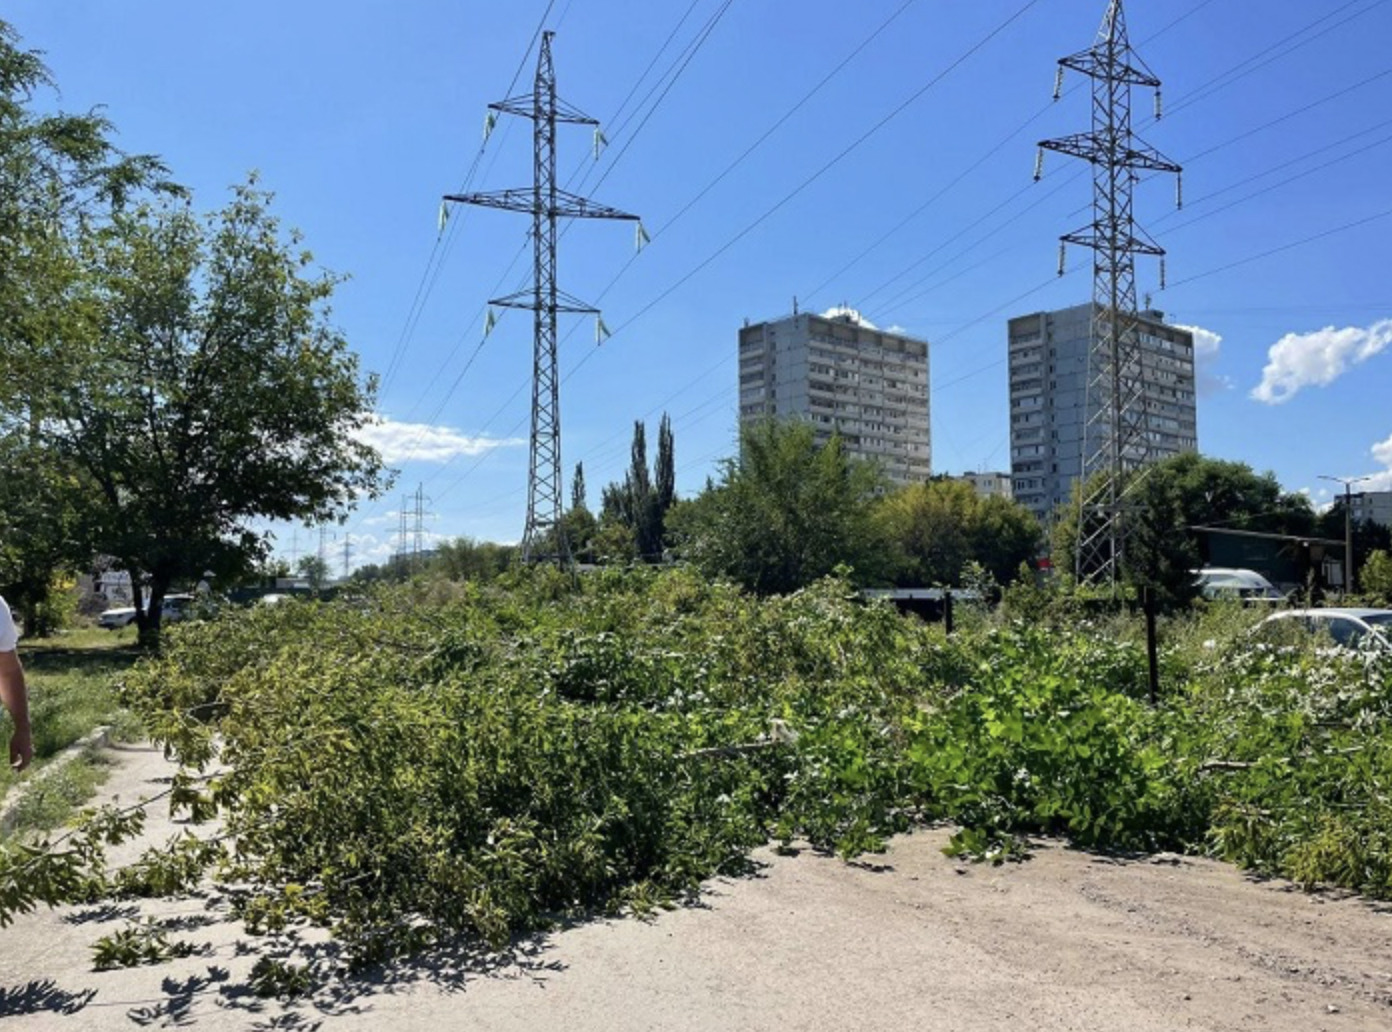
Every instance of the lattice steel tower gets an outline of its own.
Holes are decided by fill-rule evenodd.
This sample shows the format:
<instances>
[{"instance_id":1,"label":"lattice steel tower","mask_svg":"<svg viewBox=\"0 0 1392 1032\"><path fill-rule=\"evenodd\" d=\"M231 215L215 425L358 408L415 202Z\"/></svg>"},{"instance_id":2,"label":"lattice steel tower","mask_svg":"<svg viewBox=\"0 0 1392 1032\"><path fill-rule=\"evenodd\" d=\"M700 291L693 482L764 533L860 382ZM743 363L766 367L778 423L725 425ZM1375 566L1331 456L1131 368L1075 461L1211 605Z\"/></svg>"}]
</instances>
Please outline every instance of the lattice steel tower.
<instances>
[{"instance_id":1,"label":"lattice steel tower","mask_svg":"<svg viewBox=\"0 0 1392 1032\"><path fill-rule=\"evenodd\" d=\"M1092 79L1092 131L1039 143L1040 147L1087 160L1094 167L1093 222L1061 238L1059 272L1063 275L1065 246L1074 242L1094 251L1094 294L1082 441L1079 524L1075 572L1080 582L1110 585L1115 594L1125 547L1125 495L1138 478L1130 475L1154 459L1147 425L1144 354L1139 335L1135 278L1135 256L1148 254L1161 259L1161 288L1164 284L1164 250L1136 226L1133 215L1133 189L1141 171L1180 173L1181 168L1138 139L1131 126L1131 86L1154 88L1156 118L1160 118L1160 82L1129 44L1122 0L1110 0L1097 40L1091 48L1060 60L1054 96L1060 98L1065 68L1078 71ZM1042 149L1034 178L1042 173Z\"/></svg>"},{"instance_id":2,"label":"lattice steel tower","mask_svg":"<svg viewBox=\"0 0 1392 1032\"><path fill-rule=\"evenodd\" d=\"M543 32L533 92L488 105L491 110L532 119L534 126L534 182L531 188L445 196L446 201L525 212L533 216L534 269L531 287L490 301L490 305L531 310L534 314L534 359L527 515L523 539L523 561L555 560L565 565L571 561L561 519L563 505L557 355L557 315L561 312L597 314L597 310L558 289L556 280L557 226L559 218L585 218L637 220L638 216L600 205L559 188L556 179L556 127L560 122L598 126L597 121L558 99L551 54L552 31Z\"/></svg>"}]
</instances>

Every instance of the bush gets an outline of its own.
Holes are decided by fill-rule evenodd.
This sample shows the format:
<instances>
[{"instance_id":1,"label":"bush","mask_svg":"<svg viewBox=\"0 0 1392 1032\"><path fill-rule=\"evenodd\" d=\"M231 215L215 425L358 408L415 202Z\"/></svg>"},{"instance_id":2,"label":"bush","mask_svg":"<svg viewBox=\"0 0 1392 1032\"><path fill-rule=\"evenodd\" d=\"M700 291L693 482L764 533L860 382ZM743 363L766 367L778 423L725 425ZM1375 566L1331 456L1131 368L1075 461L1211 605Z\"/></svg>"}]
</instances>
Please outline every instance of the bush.
<instances>
[{"instance_id":1,"label":"bush","mask_svg":"<svg viewBox=\"0 0 1392 1032\"><path fill-rule=\"evenodd\" d=\"M1048 620L979 627L951 637L829 579L791 595L762 600L684 570L607 570L574 582L549 570L515 571L488 585L415 584L330 603L294 603L173 629L167 649L128 676L124 696L143 713L152 734L186 764L174 798L200 818L219 811L235 847L178 847L107 885L121 891L166 890L209 869L242 886L242 912L254 929L307 920L330 926L362 960L465 932L495 945L568 915L650 907L690 896L709 875L746 870L751 848L771 840L853 855L926 818L958 823L952 851L996 859L1023 856L1029 834L1057 834L1090 849L1209 851L1255 870L1392 897L1392 731L1392 661L1295 645L1257 646L1246 632L1252 614L1222 606L1166 621L1161 705L1146 705L1147 665L1138 619L1072 620L1051 607ZM64 870L53 884L91 886L92 877ZM0 893L0 920L23 887ZM205 786L192 775L218 761Z\"/></svg>"}]
</instances>

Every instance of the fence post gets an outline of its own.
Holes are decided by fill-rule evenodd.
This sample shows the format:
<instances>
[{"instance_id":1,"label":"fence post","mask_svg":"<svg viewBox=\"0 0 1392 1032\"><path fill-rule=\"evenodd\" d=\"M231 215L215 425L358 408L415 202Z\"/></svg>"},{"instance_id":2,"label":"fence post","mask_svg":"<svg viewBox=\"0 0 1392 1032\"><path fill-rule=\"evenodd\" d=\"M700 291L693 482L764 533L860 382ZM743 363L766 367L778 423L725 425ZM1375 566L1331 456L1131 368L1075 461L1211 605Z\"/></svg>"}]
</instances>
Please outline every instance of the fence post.
<instances>
[{"instance_id":1,"label":"fence post","mask_svg":"<svg viewBox=\"0 0 1392 1032\"><path fill-rule=\"evenodd\" d=\"M1158 702L1159 678L1155 599L1151 587L1147 586L1142 589L1146 628L1149 683L1149 703L1154 708Z\"/></svg>"}]
</instances>

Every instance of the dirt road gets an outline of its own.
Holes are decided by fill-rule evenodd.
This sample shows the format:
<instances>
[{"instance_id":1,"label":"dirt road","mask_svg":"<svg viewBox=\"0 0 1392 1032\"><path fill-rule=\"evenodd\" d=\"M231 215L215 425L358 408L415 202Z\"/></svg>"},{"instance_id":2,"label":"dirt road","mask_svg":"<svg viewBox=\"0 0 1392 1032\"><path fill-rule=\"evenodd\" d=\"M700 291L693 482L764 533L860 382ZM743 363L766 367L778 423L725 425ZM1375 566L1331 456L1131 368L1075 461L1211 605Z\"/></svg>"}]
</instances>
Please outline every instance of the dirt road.
<instances>
[{"instance_id":1,"label":"dirt road","mask_svg":"<svg viewBox=\"0 0 1392 1032\"><path fill-rule=\"evenodd\" d=\"M147 905L138 912L174 921L173 936L199 945L202 954L153 967L93 973L90 945L138 913L135 907L74 908L25 916L0 933L0 1012L6 1031L183 1027L197 1029L319 1029L656 1030L987 1030L1339 1030L1392 1028L1392 910L1353 898L1303 894L1284 883L1256 882L1221 864L1167 856L1122 862L1045 844L1028 863L998 868L962 865L940 854L947 832L929 831L902 838L871 867L814 856L764 857L758 877L711 883L702 905L642 920L595 921L523 943L505 960L489 962L445 951L364 980L340 981L289 1007L253 995L247 976L263 944L227 920L217 899L194 898ZM151 751L125 750L107 792L127 802L159 790L170 769ZM168 835L168 823L155 821L150 836Z\"/></svg>"}]
</instances>

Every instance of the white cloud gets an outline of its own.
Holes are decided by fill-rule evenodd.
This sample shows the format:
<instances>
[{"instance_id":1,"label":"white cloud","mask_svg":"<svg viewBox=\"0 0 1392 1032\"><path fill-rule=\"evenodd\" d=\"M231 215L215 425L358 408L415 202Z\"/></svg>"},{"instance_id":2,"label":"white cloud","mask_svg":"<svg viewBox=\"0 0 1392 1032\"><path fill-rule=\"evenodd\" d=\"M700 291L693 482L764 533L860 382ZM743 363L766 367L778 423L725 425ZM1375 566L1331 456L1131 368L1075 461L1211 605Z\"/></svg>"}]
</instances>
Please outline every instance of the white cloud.
<instances>
[{"instance_id":1,"label":"white cloud","mask_svg":"<svg viewBox=\"0 0 1392 1032\"><path fill-rule=\"evenodd\" d=\"M1223 337L1214 331L1198 326L1176 325L1176 328L1187 331L1192 334L1194 345L1196 388L1200 395L1210 395L1231 389L1232 385L1230 378L1218 374L1213 371L1220 355Z\"/></svg>"},{"instance_id":2,"label":"white cloud","mask_svg":"<svg viewBox=\"0 0 1392 1032\"><path fill-rule=\"evenodd\" d=\"M1369 480L1357 485L1358 489L1368 491L1392 491L1392 434L1387 439L1372 446L1370 452L1375 460L1387 468L1372 475Z\"/></svg>"},{"instance_id":3,"label":"white cloud","mask_svg":"<svg viewBox=\"0 0 1392 1032\"><path fill-rule=\"evenodd\" d=\"M1392 319L1379 321L1366 329L1351 327L1336 330L1333 326L1305 334L1287 334L1270 348L1261 383L1251 391L1251 397L1267 404L1281 404L1306 387L1327 385L1345 373L1349 368L1373 357L1392 344Z\"/></svg>"},{"instance_id":4,"label":"white cloud","mask_svg":"<svg viewBox=\"0 0 1392 1032\"><path fill-rule=\"evenodd\" d=\"M1372 446L1371 452L1375 460L1392 469L1392 434L1386 440Z\"/></svg>"},{"instance_id":5,"label":"white cloud","mask_svg":"<svg viewBox=\"0 0 1392 1032\"><path fill-rule=\"evenodd\" d=\"M387 464L409 461L444 463L458 456L474 456L496 448L518 446L526 443L524 439L516 438L501 439L482 436L471 437L447 426L399 422L382 416L357 432L358 439L378 450Z\"/></svg>"},{"instance_id":6,"label":"white cloud","mask_svg":"<svg viewBox=\"0 0 1392 1032\"><path fill-rule=\"evenodd\" d=\"M837 306L827 310L822 314L825 319L845 318L867 329L874 330L878 328L857 310L847 306Z\"/></svg>"}]
</instances>

